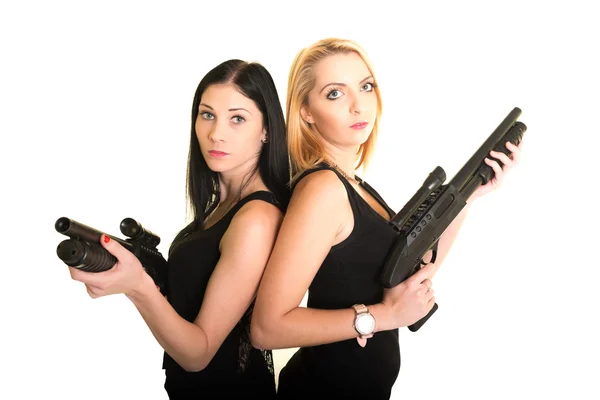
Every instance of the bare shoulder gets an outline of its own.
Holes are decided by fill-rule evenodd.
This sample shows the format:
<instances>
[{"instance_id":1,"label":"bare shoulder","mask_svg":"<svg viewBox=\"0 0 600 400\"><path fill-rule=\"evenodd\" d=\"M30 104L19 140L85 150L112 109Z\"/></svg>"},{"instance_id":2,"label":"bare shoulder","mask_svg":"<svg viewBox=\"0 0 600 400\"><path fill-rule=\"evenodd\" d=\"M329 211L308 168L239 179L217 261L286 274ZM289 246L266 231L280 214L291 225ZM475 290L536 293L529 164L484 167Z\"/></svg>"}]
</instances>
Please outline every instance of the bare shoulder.
<instances>
[{"instance_id":1,"label":"bare shoulder","mask_svg":"<svg viewBox=\"0 0 600 400\"><path fill-rule=\"evenodd\" d=\"M233 217L227 232L230 236L238 232L244 236L251 236L264 234L269 235L278 228L283 218L283 212L275 205L259 199L249 201L240 208Z\"/></svg>"},{"instance_id":2,"label":"bare shoulder","mask_svg":"<svg viewBox=\"0 0 600 400\"><path fill-rule=\"evenodd\" d=\"M331 207L339 206L340 202L347 198L347 194L344 185L335 173L330 170L321 170L308 175L298 182L293 192L291 202L299 203L303 208L318 205L321 207Z\"/></svg>"}]
</instances>

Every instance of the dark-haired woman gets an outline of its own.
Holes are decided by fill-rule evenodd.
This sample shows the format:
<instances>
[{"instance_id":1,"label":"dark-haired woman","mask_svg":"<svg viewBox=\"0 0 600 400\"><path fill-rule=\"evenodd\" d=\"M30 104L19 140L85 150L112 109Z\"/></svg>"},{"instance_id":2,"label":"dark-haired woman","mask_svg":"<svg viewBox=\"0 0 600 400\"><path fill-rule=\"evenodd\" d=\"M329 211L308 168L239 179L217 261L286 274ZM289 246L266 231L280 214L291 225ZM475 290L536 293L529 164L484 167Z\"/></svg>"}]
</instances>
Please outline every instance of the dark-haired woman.
<instances>
[{"instance_id":1,"label":"dark-haired woman","mask_svg":"<svg viewBox=\"0 0 600 400\"><path fill-rule=\"evenodd\" d=\"M103 236L100 243L119 260L109 272L89 273L71 268L72 279L84 282L91 297L122 293L131 300L164 350L165 387L170 399L249 397L270 398L276 396L272 353L252 347L249 336L251 315L257 288L270 254L290 196L288 184L290 178L284 116L274 82L270 74L262 65L238 60L229 60L212 69L199 83L193 100L187 180L188 195L193 217L191 222L177 234L169 250L167 297L163 296L135 256L119 244Z\"/></svg>"}]
</instances>

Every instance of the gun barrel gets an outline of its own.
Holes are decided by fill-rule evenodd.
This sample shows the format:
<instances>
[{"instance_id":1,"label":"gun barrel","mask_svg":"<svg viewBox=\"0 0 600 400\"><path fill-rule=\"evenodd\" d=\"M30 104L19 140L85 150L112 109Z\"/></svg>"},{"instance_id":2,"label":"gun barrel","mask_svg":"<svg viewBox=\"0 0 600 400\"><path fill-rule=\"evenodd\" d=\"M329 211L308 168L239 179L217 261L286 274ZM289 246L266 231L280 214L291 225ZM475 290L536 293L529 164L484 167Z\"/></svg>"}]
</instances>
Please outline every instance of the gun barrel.
<instances>
[{"instance_id":1,"label":"gun barrel","mask_svg":"<svg viewBox=\"0 0 600 400\"><path fill-rule=\"evenodd\" d=\"M495 146L516 122L522 112L521 108L515 107L505 118L492 133L488 138L463 166L448 184L453 185L459 192L467 184L480 167L483 160Z\"/></svg>"},{"instance_id":2,"label":"gun barrel","mask_svg":"<svg viewBox=\"0 0 600 400\"><path fill-rule=\"evenodd\" d=\"M99 242L102 232L73 220L66 217L61 217L56 221L55 226L56 231L67 236L71 237L73 239L78 239L87 241L92 242Z\"/></svg>"},{"instance_id":3,"label":"gun barrel","mask_svg":"<svg viewBox=\"0 0 600 400\"><path fill-rule=\"evenodd\" d=\"M104 234L108 236L122 245L128 248L132 246L129 243L121 239L105 233L69 218L65 217L60 217L55 223L55 230L60 233L71 238L95 243L99 243L101 235Z\"/></svg>"}]
</instances>

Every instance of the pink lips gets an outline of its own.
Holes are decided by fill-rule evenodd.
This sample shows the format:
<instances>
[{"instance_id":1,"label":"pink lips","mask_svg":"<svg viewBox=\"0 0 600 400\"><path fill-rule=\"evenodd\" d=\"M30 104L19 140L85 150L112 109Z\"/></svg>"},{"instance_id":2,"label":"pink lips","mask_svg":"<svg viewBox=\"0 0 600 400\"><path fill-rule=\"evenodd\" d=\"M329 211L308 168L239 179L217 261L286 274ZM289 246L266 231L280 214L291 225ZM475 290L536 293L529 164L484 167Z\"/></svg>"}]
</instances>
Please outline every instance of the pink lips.
<instances>
[{"instance_id":1,"label":"pink lips","mask_svg":"<svg viewBox=\"0 0 600 400\"><path fill-rule=\"evenodd\" d=\"M366 122L359 122L350 126L350 128L357 130L360 130L365 128L369 124Z\"/></svg>"},{"instance_id":2,"label":"pink lips","mask_svg":"<svg viewBox=\"0 0 600 400\"><path fill-rule=\"evenodd\" d=\"M219 158L223 157L227 155L227 153L215 150L211 150L210 152L209 150L209 154L214 157Z\"/></svg>"}]
</instances>

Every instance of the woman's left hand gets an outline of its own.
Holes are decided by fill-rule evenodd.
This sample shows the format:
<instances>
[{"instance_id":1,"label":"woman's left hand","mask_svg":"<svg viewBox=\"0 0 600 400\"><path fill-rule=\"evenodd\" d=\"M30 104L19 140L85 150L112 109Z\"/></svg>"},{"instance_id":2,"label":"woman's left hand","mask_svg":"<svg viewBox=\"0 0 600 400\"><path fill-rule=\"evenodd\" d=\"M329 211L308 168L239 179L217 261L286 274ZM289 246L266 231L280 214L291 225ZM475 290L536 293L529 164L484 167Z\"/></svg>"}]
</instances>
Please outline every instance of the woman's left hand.
<instances>
[{"instance_id":1,"label":"woman's left hand","mask_svg":"<svg viewBox=\"0 0 600 400\"><path fill-rule=\"evenodd\" d=\"M510 157L501 152L490 151L490 155L504 164L501 168L498 162L487 157L483 160L487 165L491 167L494 172L494 177L488 181L485 185L481 185L471 196L470 201L481 197L488 193L498 189L503 182L507 173L516 166L517 166L521 158L522 142L517 146L507 141L505 145L507 149L511 152Z\"/></svg>"},{"instance_id":2,"label":"woman's left hand","mask_svg":"<svg viewBox=\"0 0 600 400\"><path fill-rule=\"evenodd\" d=\"M128 295L140 289L149 276L138 259L129 250L125 249L122 245L103 234L100 239L101 245L110 253L117 258L117 261L111 269L101 272L86 272L73 267L69 267L72 279L84 283L87 289L88 294L93 298L121 293Z\"/></svg>"}]
</instances>

